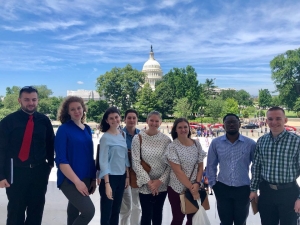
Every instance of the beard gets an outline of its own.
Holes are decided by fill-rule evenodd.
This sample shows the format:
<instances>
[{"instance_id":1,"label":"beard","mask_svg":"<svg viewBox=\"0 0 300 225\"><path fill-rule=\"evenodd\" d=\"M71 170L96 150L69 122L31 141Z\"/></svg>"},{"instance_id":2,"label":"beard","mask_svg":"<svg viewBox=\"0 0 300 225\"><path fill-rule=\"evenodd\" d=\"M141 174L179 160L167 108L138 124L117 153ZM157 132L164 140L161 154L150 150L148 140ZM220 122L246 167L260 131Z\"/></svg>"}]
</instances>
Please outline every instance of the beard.
<instances>
[{"instance_id":1,"label":"beard","mask_svg":"<svg viewBox=\"0 0 300 225\"><path fill-rule=\"evenodd\" d=\"M25 112L29 114L31 114L35 112L37 108L38 107L35 107L31 109L29 109L25 107L21 106L21 109Z\"/></svg>"},{"instance_id":2,"label":"beard","mask_svg":"<svg viewBox=\"0 0 300 225\"><path fill-rule=\"evenodd\" d=\"M238 133L240 131L236 130L232 130L234 131L226 131L226 133L230 135L234 135Z\"/></svg>"}]
</instances>

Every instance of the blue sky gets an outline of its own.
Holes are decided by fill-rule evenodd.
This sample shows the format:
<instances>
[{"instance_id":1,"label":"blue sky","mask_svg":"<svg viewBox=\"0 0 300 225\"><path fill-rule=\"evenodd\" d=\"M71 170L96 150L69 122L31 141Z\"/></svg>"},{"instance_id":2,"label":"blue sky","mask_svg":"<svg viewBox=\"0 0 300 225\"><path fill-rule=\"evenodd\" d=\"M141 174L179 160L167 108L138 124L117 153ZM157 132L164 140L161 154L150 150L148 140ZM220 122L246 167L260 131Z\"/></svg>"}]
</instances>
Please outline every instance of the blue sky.
<instances>
[{"instance_id":1,"label":"blue sky","mask_svg":"<svg viewBox=\"0 0 300 225\"><path fill-rule=\"evenodd\" d=\"M0 0L0 95L5 95L5 87L46 84L53 92L55 96L66 96L66 90L86 89L90 90L95 89L96 78L115 67L122 67L128 64L141 71L144 63L149 57L150 45L153 45L156 60L160 63L164 73L175 67L184 67L191 64L196 70L199 82L203 83L206 78L215 78L216 85L222 88L244 89L253 95L258 95L258 89L265 88L274 91L269 62L277 55L291 49L300 48L300 0L251 0L247 1L219 0L201 0L189 1L171 0L165 1L159 0L135 1L71 0Z\"/></svg>"}]
</instances>

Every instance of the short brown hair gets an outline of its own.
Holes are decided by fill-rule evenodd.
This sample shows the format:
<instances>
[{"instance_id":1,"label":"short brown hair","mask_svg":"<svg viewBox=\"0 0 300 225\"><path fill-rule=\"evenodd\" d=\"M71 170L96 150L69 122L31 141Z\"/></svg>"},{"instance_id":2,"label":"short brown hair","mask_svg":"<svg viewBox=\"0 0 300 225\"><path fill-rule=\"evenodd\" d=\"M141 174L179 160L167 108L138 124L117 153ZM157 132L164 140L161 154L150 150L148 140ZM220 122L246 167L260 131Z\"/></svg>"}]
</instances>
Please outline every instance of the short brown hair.
<instances>
[{"instance_id":1,"label":"short brown hair","mask_svg":"<svg viewBox=\"0 0 300 225\"><path fill-rule=\"evenodd\" d=\"M276 106L270 108L267 110L267 114L269 111L275 111L279 110L283 112L284 116L285 114L285 112L283 108Z\"/></svg>"},{"instance_id":2,"label":"short brown hair","mask_svg":"<svg viewBox=\"0 0 300 225\"><path fill-rule=\"evenodd\" d=\"M60 107L58 111L58 115L57 118L62 124L70 120L71 118L68 112L69 111L69 107L70 103L76 102L80 103L83 109L83 115L81 119L82 124L83 123L85 122L87 109L82 98L81 97L73 96L68 96L70 97L66 97L63 102L62 102Z\"/></svg>"}]
</instances>

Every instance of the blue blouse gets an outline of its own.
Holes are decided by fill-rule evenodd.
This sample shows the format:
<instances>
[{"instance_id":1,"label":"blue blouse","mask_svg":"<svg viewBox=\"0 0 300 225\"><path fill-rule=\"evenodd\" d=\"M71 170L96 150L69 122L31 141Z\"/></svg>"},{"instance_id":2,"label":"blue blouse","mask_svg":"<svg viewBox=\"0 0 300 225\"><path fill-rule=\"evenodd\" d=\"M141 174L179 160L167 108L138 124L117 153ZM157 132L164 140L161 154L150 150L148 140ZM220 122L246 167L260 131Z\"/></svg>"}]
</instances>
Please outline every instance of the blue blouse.
<instances>
[{"instance_id":1,"label":"blue blouse","mask_svg":"<svg viewBox=\"0 0 300 225\"><path fill-rule=\"evenodd\" d=\"M72 169L81 181L85 178L96 178L96 171L94 159L93 146L92 136L90 127L87 125L85 125L85 129L83 130L79 127L71 120L70 120L59 127L55 139L55 152L56 154L55 161L58 169L57 174L57 186L59 187L62 183L65 177L67 179L58 166L61 164L69 164Z\"/></svg>"},{"instance_id":2,"label":"blue blouse","mask_svg":"<svg viewBox=\"0 0 300 225\"><path fill-rule=\"evenodd\" d=\"M100 144L99 159L100 169L99 178L103 178L104 176L108 174L113 175L122 175L126 172L126 167L129 167L130 165L128 157L128 151L127 147L126 140L121 133L117 135L113 135L109 133L105 132L102 136L100 140Z\"/></svg>"}]
</instances>

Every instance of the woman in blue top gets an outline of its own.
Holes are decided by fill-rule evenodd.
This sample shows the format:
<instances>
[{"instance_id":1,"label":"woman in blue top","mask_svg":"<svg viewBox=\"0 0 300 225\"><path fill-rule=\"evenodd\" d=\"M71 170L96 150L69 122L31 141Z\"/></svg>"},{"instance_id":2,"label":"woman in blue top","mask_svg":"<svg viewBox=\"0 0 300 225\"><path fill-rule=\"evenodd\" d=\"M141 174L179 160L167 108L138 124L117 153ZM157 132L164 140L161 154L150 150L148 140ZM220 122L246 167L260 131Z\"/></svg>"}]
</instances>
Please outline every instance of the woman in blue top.
<instances>
[{"instance_id":1,"label":"woman in blue top","mask_svg":"<svg viewBox=\"0 0 300 225\"><path fill-rule=\"evenodd\" d=\"M101 225L118 225L120 211L124 189L128 187L129 183L129 175L128 168L130 165L129 163L125 133L119 129L120 121L121 119L119 110L115 107L109 107L106 111L103 116L100 126L100 130L104 133L100 140L99 162L100 168L99 178L101 179L99 190L101 197L100 203L101 205Z\"/></svg>"},{"instance_id":2,"label":"woman in blue top","mask_svg":"<svg viewBox=\"0 0 300 225\"><path fill-rule=\"evenodd\" d=\"M88 125L84 124L86 108L82 98L74 96L70 96L65 99L60 108L58 118L62 124L58 129L55 140L56 164L58 168L57 175L57 185L62 191L69 201L67 211L68 218L66 223L69 225L87 225L92 219L96 210L88 194L94 193L96 186L96 170L93 155L93 144L91 130Z\"/></svg>"}]
</instances>

